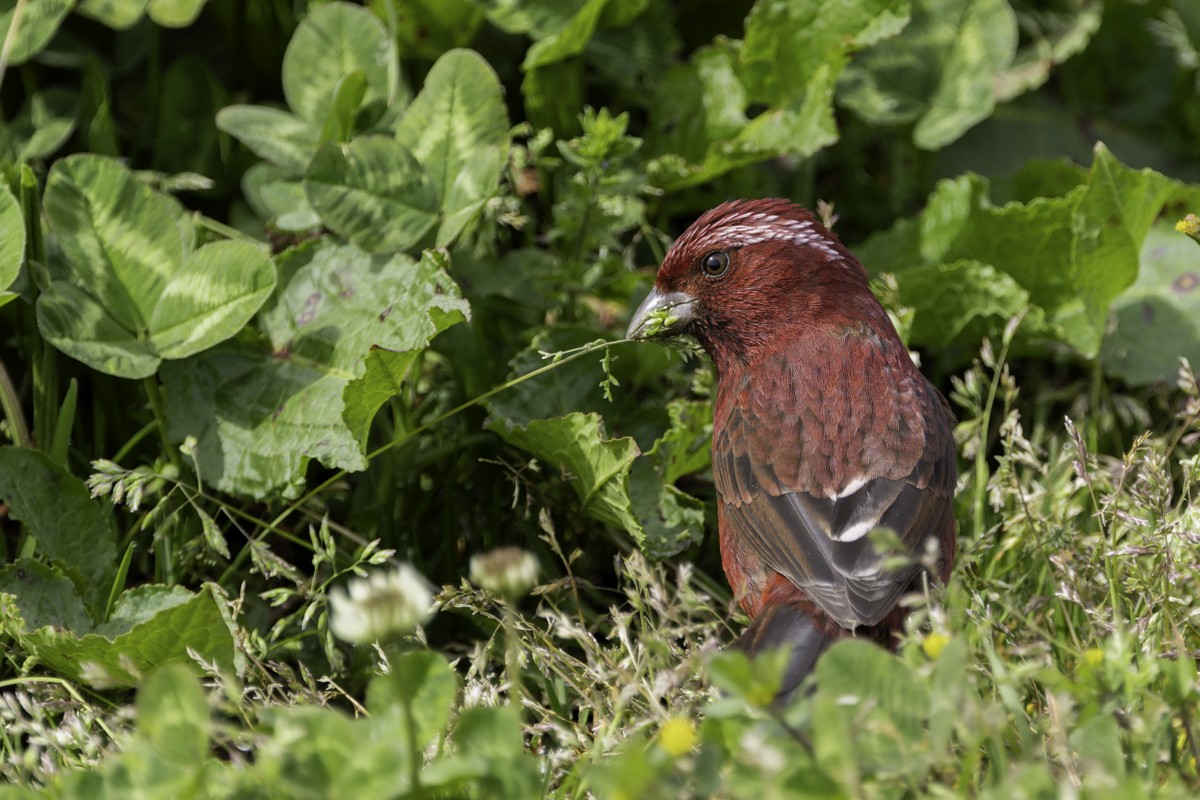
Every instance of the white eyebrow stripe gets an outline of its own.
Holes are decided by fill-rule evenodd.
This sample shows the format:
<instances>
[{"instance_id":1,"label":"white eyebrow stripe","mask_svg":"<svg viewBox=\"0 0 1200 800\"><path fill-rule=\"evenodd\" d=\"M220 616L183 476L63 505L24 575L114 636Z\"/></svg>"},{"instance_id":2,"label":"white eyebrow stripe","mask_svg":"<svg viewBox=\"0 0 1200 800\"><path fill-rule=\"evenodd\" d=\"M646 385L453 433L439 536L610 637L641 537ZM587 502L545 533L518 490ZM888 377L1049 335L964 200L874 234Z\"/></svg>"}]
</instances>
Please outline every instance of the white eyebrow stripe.
<instances>
[{"instance_id":1,"label":"white eyebrow stripe","mask_svg":"<svg viewBox=\"0 0 1200 800\"><path fill-rule=\"evenodd\" d=\"M701 247L725 245L736 247L742 247L770 241L787 241L797 245L809 246L835 259L841 259L841 254L829 244L826 238L814 230L811 221L801 221L789 219L781 219L776 215L760 213L753 214L744 213L728 217L697 244Z\"/></svg>"}]
</instances>

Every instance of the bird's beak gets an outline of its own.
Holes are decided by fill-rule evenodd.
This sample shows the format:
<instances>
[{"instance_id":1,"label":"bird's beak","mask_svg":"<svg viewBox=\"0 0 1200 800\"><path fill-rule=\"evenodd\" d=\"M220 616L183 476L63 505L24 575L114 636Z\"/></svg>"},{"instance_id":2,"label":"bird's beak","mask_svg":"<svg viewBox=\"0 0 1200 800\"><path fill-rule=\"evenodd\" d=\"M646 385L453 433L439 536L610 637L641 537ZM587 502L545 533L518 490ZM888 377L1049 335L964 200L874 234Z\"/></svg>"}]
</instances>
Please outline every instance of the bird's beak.
<instances>
[{"instance_id":1,"label":"bird's beak","mask_svg":"<svg viewBox=\"0 0 1200 800\"><path fill-rule=\"evenodd\" d=\"M635 339L674 335L681 333L696 317L696 299L690 295L679 291L664 292L655 287L633 314L630 320L626 335L627 339Z\"/></svg>"}]
</instances>

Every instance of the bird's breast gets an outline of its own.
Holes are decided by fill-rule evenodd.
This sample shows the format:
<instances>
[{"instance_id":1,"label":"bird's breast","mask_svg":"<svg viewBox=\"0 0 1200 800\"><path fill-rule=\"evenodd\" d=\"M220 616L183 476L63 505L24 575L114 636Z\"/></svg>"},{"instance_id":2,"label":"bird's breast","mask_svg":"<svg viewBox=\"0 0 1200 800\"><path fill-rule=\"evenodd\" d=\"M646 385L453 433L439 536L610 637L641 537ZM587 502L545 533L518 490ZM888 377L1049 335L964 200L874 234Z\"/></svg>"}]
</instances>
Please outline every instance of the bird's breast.
<instances>
[{"instance_id":1,"label":"bird's breast","mask_svg":"<svg viewBox=\"0 0 1200 800\"><path fill-rule=\"evenodd\" d=\"M714 455L747 471L738 482L744 489L747 475L765 492L775 495L788 491L805 491L817 497L836 497L852 486L879 476L898 480L909 474L925 450L928 396L932 391L903 351L897 360L876 339L850 338L831 348L809 343L788 348L736 371L724 371L719 381L713 431Z\"/></svg>"}]
</instances>

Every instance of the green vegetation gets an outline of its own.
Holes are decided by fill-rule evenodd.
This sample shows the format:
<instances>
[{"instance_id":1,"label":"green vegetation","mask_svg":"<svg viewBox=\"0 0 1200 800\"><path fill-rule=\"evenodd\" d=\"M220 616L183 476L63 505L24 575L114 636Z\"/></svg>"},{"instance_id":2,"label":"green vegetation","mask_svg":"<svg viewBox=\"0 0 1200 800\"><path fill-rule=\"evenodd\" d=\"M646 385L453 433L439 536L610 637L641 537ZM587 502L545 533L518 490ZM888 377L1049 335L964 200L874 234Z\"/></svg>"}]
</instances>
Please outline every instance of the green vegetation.
<instances>
[{"instance_id":1,"label":"green vegetation","mask_svg":"<svg viewBox=\"0 0 1200 800\"><path fill-rule=\"evenodd\" d=\"M1193 214L1200 212L1200 12L1190 0L846 0L840 3L623 0L0 0L0 778L7 797L885 797L1195 797L1200 782L1200 386L1200 257ZM912 596L911 626L894 654L855 640L836 644L818 664L814 691L783 710L770 705L782 664L720 650L744 622L720 576L708 459L713 370L688 348L622 341L625 321L671 241L698 213L727 198L789 196L827 217L876 278L878 293L958 415L960 556L951 584Z\"/></svg>"}]
</instances>

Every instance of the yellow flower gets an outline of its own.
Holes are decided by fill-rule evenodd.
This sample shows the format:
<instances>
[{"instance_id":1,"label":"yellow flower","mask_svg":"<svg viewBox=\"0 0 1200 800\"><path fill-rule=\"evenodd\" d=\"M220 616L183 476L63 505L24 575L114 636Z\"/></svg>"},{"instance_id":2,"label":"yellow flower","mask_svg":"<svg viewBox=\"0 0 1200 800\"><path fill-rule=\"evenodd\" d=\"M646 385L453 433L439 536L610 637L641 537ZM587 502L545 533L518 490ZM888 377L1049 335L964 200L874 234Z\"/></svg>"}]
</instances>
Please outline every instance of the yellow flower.
<instances>
[{"instance_id":1,"label":"yellow flower","mask_svg":"<svg viewBox=\"0 0 1200 800\"><path fill-rule=\"evenodd\" d=\"M677 758L690 752L695 745L696 737L695 731L690 720L682 717L672 717L665 722L660 731L659 738L659 745L670 755Z\"/></svg>"},{"instance_id":2,"label":"yellow flower","mask_svg":"<svg viewBox=\"0 0 1200 800\"><path fill-rule=\"evenodd\" d=\"M945 634L937 632L933 632L926 636L922 642L922 648L926 655L932 660L936 660L940 655L950 641L950 637Z\"/></svg>"},{"instance_id":3,"label":"yellow flower","mask_svg":"<svg viewBox=\"0 0 1200 800\"><path fill-rule=\"evenodd\" d=\"M1090 648L1083 653L1083 663L1087 666L1091 668L1099 667L1104 662L1104 653L1102 649L1098 648Z\"/></svg>"}]
</instances>

